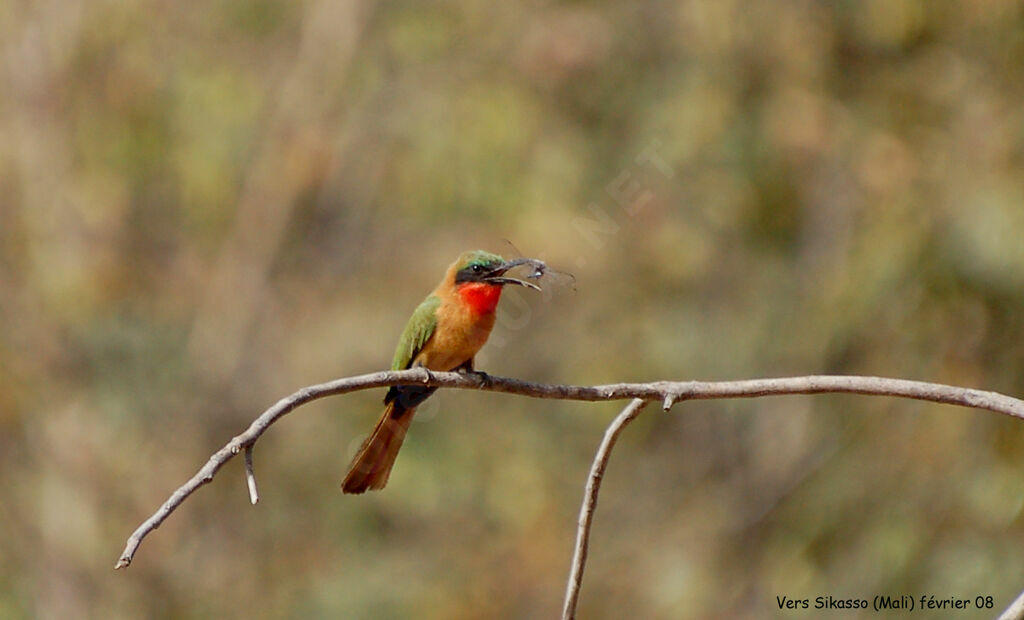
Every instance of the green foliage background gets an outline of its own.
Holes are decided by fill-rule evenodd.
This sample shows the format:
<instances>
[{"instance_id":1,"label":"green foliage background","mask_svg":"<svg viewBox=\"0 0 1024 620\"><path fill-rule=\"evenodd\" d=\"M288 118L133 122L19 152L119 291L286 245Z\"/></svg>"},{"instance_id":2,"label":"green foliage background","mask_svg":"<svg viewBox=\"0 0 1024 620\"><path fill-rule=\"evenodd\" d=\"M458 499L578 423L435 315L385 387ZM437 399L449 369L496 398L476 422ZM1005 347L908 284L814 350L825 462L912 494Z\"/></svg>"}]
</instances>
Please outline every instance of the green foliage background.
<instances>
[{"instance_id":1,"label":"green foliage background","mask_svg":"<svg viewBox=\"0 0 1024 620\"><path fill-rule=\"evenodd\" d=\"M130 570L111 571L125 537L215 450L269 404L300 386L386 367L405 319L460 250L478 247L506 252L502 238L577 275L577 293L511 296L478 366L497 374L564 383L850 373L933 380L1024 395L1024 7L1010 0L928 2L924 0L539 2L215 0L203 3L12 0L0 11L0 618L315 617L552 618L559 608L585 472L615 404L560 403L464 392L440 393L415 424L387 491L359 498L337 492L344 467L381 407L377 391L330 399L294 412L264 437L255 454L264 500L248 507L239 461L227 467L145 542ZM1002 608L1024 585L1024 425L991 414L877 397L790 397L679 404L670 415L651 408L629 429L611 463L596 524L580 617L764 617L779 613L775 597L990 596Z\"/></svg>"}]
</instances>

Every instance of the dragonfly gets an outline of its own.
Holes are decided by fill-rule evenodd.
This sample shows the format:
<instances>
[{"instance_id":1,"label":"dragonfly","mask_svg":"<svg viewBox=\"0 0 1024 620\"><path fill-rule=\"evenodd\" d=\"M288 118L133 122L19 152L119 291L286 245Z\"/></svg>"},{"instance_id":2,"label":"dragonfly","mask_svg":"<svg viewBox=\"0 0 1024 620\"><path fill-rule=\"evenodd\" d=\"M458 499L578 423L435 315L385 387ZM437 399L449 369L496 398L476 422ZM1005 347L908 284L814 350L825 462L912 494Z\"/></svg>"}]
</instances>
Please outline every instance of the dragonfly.
<instances>
[{"instance_id":1,"label":"dragonfly","mask_svg":"<svg viewBox=\"0 0 1024 620\"><path fill-rule=\"evenodd\" d=\"M505 240L512 250L512 257L507 264L512 266L504 276L513 278L518 283L538 291L543 290L539 284L544 286L544 289L559 291L569 288L575 293L575 276L571 273L558 270L551 267L544 260L523 257L516 247L509 241Z\"/></svg>"}]
</instances>

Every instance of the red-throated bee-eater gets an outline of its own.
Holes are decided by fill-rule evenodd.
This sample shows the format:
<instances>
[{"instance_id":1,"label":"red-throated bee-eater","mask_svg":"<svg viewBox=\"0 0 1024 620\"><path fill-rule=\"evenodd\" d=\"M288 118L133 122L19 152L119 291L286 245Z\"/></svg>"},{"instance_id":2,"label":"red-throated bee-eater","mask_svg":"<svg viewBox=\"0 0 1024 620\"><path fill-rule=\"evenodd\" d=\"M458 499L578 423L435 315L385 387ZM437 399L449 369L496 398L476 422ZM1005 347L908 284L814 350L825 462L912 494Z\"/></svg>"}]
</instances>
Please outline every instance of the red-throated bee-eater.
<instances>
[{"instance_id":1,"label":"red-throated bee-eater","mask_svg":"<svg viewBox=\"0 0 1024 620\"><path fill-rule=\"evenodd\" d=\"M536 285L505 275L512 267L529 263L537 269L532 277L539 277L546 265L536 259L515 259L509 262L497 255L478 250L463 253L448 269L440 284L416 309L404 329L395 352L391 368L397 370L420 367L430 370L476 372L473 365L474 357L487 340L495 322L495 312L504 284L516 284L540 290ZM356 494L384 488L398 453L417 407L435 391L436 387L401 385L391 387L384 400L386 407L379 421L356 455L342 484L343 492Z\"/></svg>"}]
</instances>

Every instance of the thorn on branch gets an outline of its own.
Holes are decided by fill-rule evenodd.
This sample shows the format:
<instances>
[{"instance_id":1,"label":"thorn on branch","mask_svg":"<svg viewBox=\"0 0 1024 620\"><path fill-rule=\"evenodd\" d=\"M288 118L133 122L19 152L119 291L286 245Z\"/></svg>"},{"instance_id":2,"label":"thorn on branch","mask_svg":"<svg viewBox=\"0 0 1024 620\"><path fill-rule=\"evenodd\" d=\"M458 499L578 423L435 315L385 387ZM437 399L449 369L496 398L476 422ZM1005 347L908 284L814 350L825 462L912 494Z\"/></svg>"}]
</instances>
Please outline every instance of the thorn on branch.
<instances>
[{"instance_id":1,"label":"thorn on branch","mask_svg":"<svg viewBox=\"0 0 1024 620\"><path fill-rule=\"evenodd\" d=\"M245 466L245 472L251 505L256 505L259 500L259 495L253 467L253 444L248 444L245 448L244 458Z\"/></svg>"}]
</instances>

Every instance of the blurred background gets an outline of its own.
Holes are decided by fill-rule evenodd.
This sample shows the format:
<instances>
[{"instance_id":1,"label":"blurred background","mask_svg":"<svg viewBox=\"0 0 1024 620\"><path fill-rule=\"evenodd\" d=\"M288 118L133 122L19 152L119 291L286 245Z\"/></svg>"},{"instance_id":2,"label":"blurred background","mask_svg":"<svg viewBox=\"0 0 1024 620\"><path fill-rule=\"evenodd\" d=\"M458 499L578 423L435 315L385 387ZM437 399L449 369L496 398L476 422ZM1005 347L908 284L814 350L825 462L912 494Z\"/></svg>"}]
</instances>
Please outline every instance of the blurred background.
<instances>
[{"instance_id":1,"label":"blurred background","mask_svg":"<svg viewBox=\"0 0 1024 620\"><path fill-rule=\"evenodd\" d=\"M349 459L381 411L382 389L327 399L295 411L265 434L255 454L263 501L250 507L238 458L148 537L129 570L111 570L128 534L229 439L277 399L305 385L386 368L404 321L462 249L509 250L502 240L577 276L576 291L507 293L494 335L477 362L490 373L554 383L743 378L820 373L870 374L953 383L1024 397L1024 6L1012 1L551 2L214 0L207 3L13 0L0 10L0 618L165 617L534 618L558 615L586 472L605 426L624 403L557 402L461 391L441 392L420 413L385 492L345 497L337 489ZM652 406L627 430L613 455L596 520L580 611L583 618L811 617L816 612L779 612L776 597L993 596L995 609L956 617L994 617L1024 586L1024 424L992 413L876 397L822 396L682 403L667 414Z\"/></svg>"}]
</instances>

